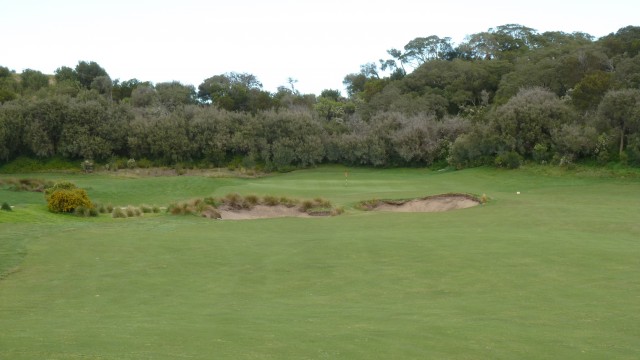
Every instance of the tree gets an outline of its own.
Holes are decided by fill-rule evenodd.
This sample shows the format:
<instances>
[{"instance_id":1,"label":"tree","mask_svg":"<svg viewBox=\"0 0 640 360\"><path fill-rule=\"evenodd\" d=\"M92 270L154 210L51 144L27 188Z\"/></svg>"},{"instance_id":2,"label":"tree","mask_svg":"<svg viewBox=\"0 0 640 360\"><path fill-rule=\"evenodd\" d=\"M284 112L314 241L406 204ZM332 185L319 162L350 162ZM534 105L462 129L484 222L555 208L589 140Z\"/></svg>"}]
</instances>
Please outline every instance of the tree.
<instances>
[{"instance_id":1,"label":"tree","mask_svg":"<svg viewBox=\"0 0 640 360\"><path fill-rule=\"evenodd\" d=\"M365 87L365 83L367 82L367 76L361 73L352 73L345 76L343 80L343 85L345 86L347 93L349 97L354 97L358 94L364 91Z\"/></svg>"},{"instance_id":2,"label":"tree","mask_svg":"<svg viewBox=\"0 0 640 360\"><path fill-rule=\"evenodd\" d=\"M91 89L96 90L99 94L104 95L111 100L112 98L112 94L113 84L109 76L99 76L94 78L91 84Z\"/></svg>"},{"instance_id":3,"label":"tree","mask_svg":"<svg viewBox=\"0 0 640 360\"><path fill-rule=\"evenodd\" d=\"M93 61L89 62L84 61L80 61L75 68L75 73L79 82L83 87L87 89L91 88L91 85L95 78L102 76L108 76L108 74L100 65ZM68 70L64 69L64 76L69 76Z\"/></svg>"},{"instance_id":4,"label":"tree","mask_svg":"<svg viewBox=\"0 0 640 360\"><path fill-rule=\"evenodd\" d=\"M151 84L146 83L146 84L138 86L132 90L131 99L131 104L135 107L146 107L150 106L159 102L158 94L154 88Z\"/></svg>"},{"instance_id":5,"label":"tree","mask_svg":"<svg viewBox=\"0 0 640 360\"><path fill-rule=\"evenodd\" d=\"M468 59L483 59L487 60L494 59L513 60L523 53L535 46L535 42L537 34L535 30L519 24L508 24L492 28L487 31L470 35L466 38L464 43L457 48L458 55L463 58Z\"/></svg>"},{"instance_id":6,"label":"tree","mask_svg":"<svg viewBox=\"0 0 640 360\"><path fill-rule=\"evenodd\" d=\"M40 89L48 86L49 80L48 76L39 71L34 70L30 69L25 69L21 75L21 82L23 91L34 92Z\"/></svg>"},{"instance_id":7,"label":"tree","mask_svg":"<svg viewBox=\"0 0 640 360\"><path fill-rule=\"evenodd\" d=\"M598 43L602 44L606 50L609 56L620 55L624 54L629 57L633 57L640 54L640 26L628 26L618 30L615 34L612 33L598 40Z\"/></svg>"},{"instance_id":8,"label":"tree","mask_svg":"<svg viewBox=\"0 0 640 360\"><path fill-rule=\"evenodd\" d=\"M576 85L571 95L571 101L577 109L585 111L596 109L604 95L610 87L611 79L611 73L606 73L601 71L597 71L589 74L584 77L581 82Z\"/></svg>"},{"instance_id":9,"label":"tree","mask_svg":"<svg viewBox=\"0 0 640 360\"><path fill-rule=\"evenodd\" d=\"M131 98L133 90L139 86L144 85L151 85L147 82L142 82L135 78L120 82L119 79L114 80L112 87L112 94L113 100L118 102L126 99Z\"/></svg>"},{"instance_id":10,"label":"tree","mask_svg":"<svg viewBox=\"0 0 640 360\"><path fill-rule=\"evenodd\" d=\"M271 108L273 104L271 96L268 92L262 90L262 85L254 75L246 73L238 73L233 72L225 74L216 75L205 80L198 87L198 97L202 103L212 103L220 108L230 111L248 111L254 113L260 110L265 110Z\"/></svg>"},{"instance_id":11,"label":"tree","mask_svg":"<svg viewBox=\"0 0 640 360\"><path fill-rule=\"evenodd\" d=\"M453 58L454 50L449 37L441 38L435 35L433 35L426 37L419 37L414 39L407 43L404 47L405 52L400 57L407 63L411 63L415 68L431 60L449 60ZM393 54L397 54L395 50Z\"/></svg>"},{"instance_id":12,"label":"tree","mask_svg":"<svg viewBox=\"0 0 640 360\"><path fill-rule=\"evenodd\" d=\"M195 104L195 88L191 85L184 85L176 81L171 82L159 83L154 87L157 93L161 104L165 106L169 109L174 109L177 107L191 104Z\"/></svg>"},{"instance_id":13,"label":"tree","mask_svg":"<svg viewBox=\"0 0 640 360\"><path fill-rule=\"evenodd\" d=\"M516 151L523 156L532 156L534 148L538 143L549 147L551 141L551 135L554 129L558 128L562 125L573 121L574 115L570 107L564 103L553 93L543 88L536 87L522 89L518 94L496 110L493 121L494 128L501 138L503 142L509 146L509 151Z\"/></svg>"},{"instance_id":14,"label":"tree","mask_svg":"<svg viewBox=\"0 0 640 360\"><path fill-rule=\"evenodd\" d=\"M625 136L631 133L638 131L640 126L640 90L636 89L623 89L621 90L610 90L604 96L598 108L598 114L606 125L618 131L619 135L619 153L622 154L625 146Z\"/></svg>"}]
</instances>

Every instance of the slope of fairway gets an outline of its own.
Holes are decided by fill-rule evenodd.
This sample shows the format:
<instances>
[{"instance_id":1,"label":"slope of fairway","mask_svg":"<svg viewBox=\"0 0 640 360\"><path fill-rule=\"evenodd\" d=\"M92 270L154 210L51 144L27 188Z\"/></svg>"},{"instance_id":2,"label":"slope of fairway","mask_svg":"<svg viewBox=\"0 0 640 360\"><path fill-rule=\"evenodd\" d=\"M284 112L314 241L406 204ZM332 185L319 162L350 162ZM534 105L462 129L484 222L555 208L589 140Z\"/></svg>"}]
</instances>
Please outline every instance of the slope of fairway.
<instances>
[{"instance_id":1,"label":"slope of fairway","mask_svg":"<svg viewBox=\"0 0 640 360\"><path fill-rule=\"evenodd\" d=\"M347 181L342 167L326 167L255 179L218 179L195 177L122 179L101 175L83 175L71 180L89 189L89 195L104 202L164 204L169 201L230 193L284 195L303 198L321 196L347 208L344 216L324 218L286 218L231 222L163 215L126 219L65 217L47 213L40 196L0 190L0 200L9 196L17 208L11 213L0 212L0 261L13 263L0 286L0 359L423 359L428 358L489 359L634 359L640 357L640 222L640 181L575 175L543 176L532 170L504 171L483 168L444 173L418 169L350 169ZM375 198L403 199L450 192L485 194L491 199L488 205L442 213L399 213L365 212L351 208L359 201Z\"/></svg>"}]
</instances>

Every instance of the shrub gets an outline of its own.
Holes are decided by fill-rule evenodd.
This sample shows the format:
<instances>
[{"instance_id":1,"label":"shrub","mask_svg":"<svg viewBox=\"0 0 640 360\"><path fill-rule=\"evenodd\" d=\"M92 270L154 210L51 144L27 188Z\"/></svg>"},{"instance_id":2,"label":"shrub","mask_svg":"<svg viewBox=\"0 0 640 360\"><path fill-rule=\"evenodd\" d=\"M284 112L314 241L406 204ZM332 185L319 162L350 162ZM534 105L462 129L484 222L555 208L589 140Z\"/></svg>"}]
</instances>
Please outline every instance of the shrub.
<instances>
[{"instance_id":1,"label":"shrub","mask_svg":"<svg viewBox=\"0 0 640 360\"><path fill-rule=\"evenodd\" d=\"M520 167L522 162L522 157L518 153L514 151L503 153L499 155L495 158L495 162L494 162L497 167L512 169L516 169Z\"/></svg>"},{"instance_id":2,"label":"shrub","mask_svg":"<svg viewBox=\"0 0 640 360\"><path fill-rule=\"evenodd\" d=\"M129 169L133 169L136 168L136 160L134 158L130 158L127 162L127 166Z\"/></svg>"},{"instance_id":3,"label":"shrub","mask_svg":"<svg viewBox=\"0 0 640 360\"><path fill-rule=\"evenodd\" d=\"M158 206L154 205L152 208L152 212L154 213L158 213L160 212L160 208Z\"/></svg>"},{"instance_id":4,"label":"shrub","mask_svg":"<svg viewBox=\"0 0 640 360\"><path fill-rule=\"evenodd\" d=\"M10 205L6 202L3 202L1 206L0 207L1 210L8 211L12 211L12 209Z\"/></svg>"},{"instance_id":5,"label":"shrub","mask_svg":"<svg viewBox=\"0 0 640 360\"><path fill-rule=\"evenodd\" d=\"M140 206L140 211L141 209L142 213L151 213L152 211L152 207L148 205L144 205L144 204Z\"/></svg>"},{"instance_id":6,"label":"shrub","mask_svg":"<svg viewBox=\"0 0 640 360\"><path fill-rule=\"evenodd\" d=\"M57 190L63 189L66 190L72 190L77 188L78 187L74 184L70 182L66 181L62 181L56 183L51 186L46 188L45 191L45 198L48 198L51 194Z\"/></svg>"},{"instance_id":7,"label":"shrub","mask_svg":"<svg viewBox=\"0 0 640 360\"><path fill-rule=\"evenodd\" d=\"M92 160L87 160L89 159L82 161L81 166L82 170L86 173L88 173L92 172L94 168L94 164Z\"/></svg>"},{"instance_id":8,"label":"shrub","mask_svg":"<svg viewBox=\"0 0 640 360\"><path fill-rule=\"evenodd\" d=\"M50 194L47 198L48 207L51 212L58 213L66 213L73 212L78 207L82 206L90 209L92 205L85 190L76 188L71 190L61 189L56 190Z\"/></svg>"},{"instance_id":9,"label":"shrub","mask_svg":"<svg viewBox=\"0 0 640 360\"><path fill-rule=\"evenodd\" d=\"M142 168L150 168L154 165L153 164L150 160L144 158L139 160L136 163L137 167Z\"/></svg>"}]
</instances>

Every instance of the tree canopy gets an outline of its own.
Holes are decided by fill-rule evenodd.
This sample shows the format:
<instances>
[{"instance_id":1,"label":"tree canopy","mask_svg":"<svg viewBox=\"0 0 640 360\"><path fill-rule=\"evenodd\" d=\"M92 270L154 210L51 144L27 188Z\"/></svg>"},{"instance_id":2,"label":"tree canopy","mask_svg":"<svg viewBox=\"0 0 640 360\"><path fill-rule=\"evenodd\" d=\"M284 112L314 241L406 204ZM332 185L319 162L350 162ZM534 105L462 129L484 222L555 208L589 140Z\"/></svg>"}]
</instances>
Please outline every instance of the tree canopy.
<instances>
[{"instance_id":1,"label":"tree canopy","mask_svg":"<svg viewBox=\"0 0 640 360\"><path fill-rule=\"evenodd\" d=\"M454 44L450 38L435 35L417 36L400 49L387 49L388 58L368 61L343 77L345 97L340 89L324 89L319 95L299 93L291 77L273 93L264 89L256 74L231 72L209 76L196 87L176 81L159 83L135 79L114 79L95 61L80 61L74 66L59 66L52 75L33 69L16 71L0 65L0 163L23 157L39 158L62 157L72 160L112 161L118 158L144 158L157 164L202 163L211 165L255 166L279 170L328 162L380 166L473 166L486 164L513 167L524 161L564 164L580 161L640 163L640 26L627 26L599 39L585 33L543 32L518 24L507 24L469 35L461 44Z\"/></svg>"}]
</instances>

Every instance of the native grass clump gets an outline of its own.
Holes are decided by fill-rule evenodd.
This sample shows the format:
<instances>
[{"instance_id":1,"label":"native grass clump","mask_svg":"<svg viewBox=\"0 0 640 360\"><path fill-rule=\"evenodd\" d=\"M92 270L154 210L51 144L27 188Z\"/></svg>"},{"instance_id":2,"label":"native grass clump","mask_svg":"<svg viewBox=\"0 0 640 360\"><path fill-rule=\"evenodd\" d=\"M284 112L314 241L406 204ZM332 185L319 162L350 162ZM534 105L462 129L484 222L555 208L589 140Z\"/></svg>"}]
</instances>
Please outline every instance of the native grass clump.
<instances>
[{"instance_id":1,"label":"native grass clump","mask_svg":"<svg viewBox=\"0 0 640 360\"><path fill-rule=\"evenodd\" d=\"M254 195L249 195L243 196L237 193L231 193L219 198L209 197L202 199L194 199L170 204L166 211L173 215L194 215L208 218L221 219L224 211L238 212L254 210L257 206L270 207L276 207L280 206L285 208L296 209L301 213L313 216L327 216L339 215L344 212L344 208L335 208L329 200L318 198L310 200L300 200L283 196L279 196L268 195L261 197Z\"/></svg>"},{"instance_id":2,"label":"native grass clump","mask_svg":"<svg viewBox=\"0 0 640 360\"><path fill-rule=\"evenodd\" d=\"M42 192L46 189L51 187L54 185L54 181L40 179L28 178L23 178L19 179L13 178L9 178L7 179L0 179L0 186L4 185L8 185L8 189L14 191Z\"/></svg>"},{"instance_id":3,"label":"native grass clump","mask_svg":"<svg viewBox=\"0 0 640 360\"><path fill-rule=\"evenodd\" d=\"M119 218L140 217L146 214L157 214L161 212L161 207L154 205L149 205L145 204L138 206L128 205L125 207L109 205L99 205L98 208L100 213L110 213L113 218Z\"/></svg>"}]
</instances>

